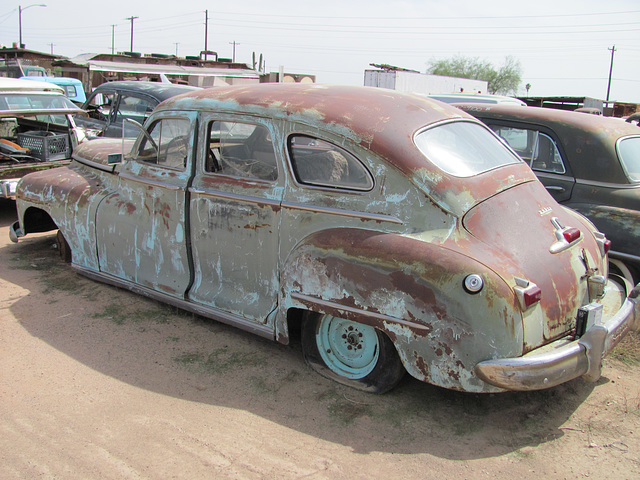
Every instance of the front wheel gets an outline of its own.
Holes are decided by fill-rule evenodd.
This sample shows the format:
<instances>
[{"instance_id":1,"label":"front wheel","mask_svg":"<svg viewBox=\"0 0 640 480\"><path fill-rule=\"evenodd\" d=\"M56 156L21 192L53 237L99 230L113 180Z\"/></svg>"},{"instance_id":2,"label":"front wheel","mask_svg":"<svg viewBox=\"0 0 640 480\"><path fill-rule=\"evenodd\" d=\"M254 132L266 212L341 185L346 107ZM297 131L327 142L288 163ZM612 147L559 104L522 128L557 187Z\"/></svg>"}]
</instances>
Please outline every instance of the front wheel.
<instances>
[{"instance_id":1,"label":"front wheel","mask_svg":"<svg viewBox=\"0 0 640 480\"><path fill-rule=\"evenodd\" d=\"M306 362L311 368L325 377L359 390L375 393L383 393L393 388L404 375L405 370L391 340L382 332L370 326L328 315L319 315L309 313L303 321L301 334L303 354Z\"/></svg>"}]
</instances>

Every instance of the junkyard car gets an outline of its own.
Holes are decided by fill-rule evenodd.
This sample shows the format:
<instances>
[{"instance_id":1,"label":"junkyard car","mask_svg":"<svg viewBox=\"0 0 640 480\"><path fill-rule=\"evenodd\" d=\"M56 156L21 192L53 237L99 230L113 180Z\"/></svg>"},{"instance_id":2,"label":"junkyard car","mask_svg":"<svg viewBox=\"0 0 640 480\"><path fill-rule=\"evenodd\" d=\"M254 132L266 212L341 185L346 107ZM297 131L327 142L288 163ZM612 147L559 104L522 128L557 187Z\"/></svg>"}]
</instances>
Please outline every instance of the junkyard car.
<instances>
[{"instance_id":1,"label":"junkyard car","mask_svg":"<svg viewBox=\"0 0 640 480\"><path fill-rule=\"evenodd\" d=\"M64 96L64 91L59 87L49 83L0 77L0 198L13 198L18 180L23 176L33 171L55 167L69 163L72 149L78 142L73 116L84 113Z\"/></svg>"},{"instance_id":2,"label":"junkyard car","mask_svg":"<svg viewBox=\"0 0 640 480\"><path fill-rule=\"evenodd\" d=\"M612 249L609 254L613 269L631 279L640 282L640 130L634 125L618 119L599 117L578 113L538 107L521 108L498 105L474 105L468 104L459 106L483 121L506 141L531 167L553 197L559 202L585 215L612 241Z\"/></svg>"},{"instance_id":3,"label":"junkyard car","mask_svg":"<svg viewBox=\"0 0 640 480\"><path fill-rule=\"evenodd\" d=\"M78 126L84 130L89 138L96 137L123 137L123 119L132 119L142 124L157 105L161 102L173 96L200 89L198 87L143 81L117 81L100 84L89 96L82 108L89 113L88 119L78 119ZM137 134L136 129L129 129L125 128L125 133Z\"/></svg>"},{"instance_id":4,"label":"junkyard car","mask_svg":"<svg viewBox=\"0 0 640 480\"><path fill-rule=\"evenodd\" d=\"M30 233L57 229L61 250L78 272L287 344L299 325L303 352L308 365L327 377L367 391L381 392L393 387L406 371L420 380L453 389L477 392L541 389L578 377L599 378L602 358L640 321L639 286L607 278L607 240L584 217L556 203L525 163L480 122L460 110L426 98L364 87L267 84L209 89L168 99L154 110L128 156L119 163L112 138L80 144L69 167L29 175L18 185L18 222L11 227L12 241Z\"/></svg>"}]
</instances>

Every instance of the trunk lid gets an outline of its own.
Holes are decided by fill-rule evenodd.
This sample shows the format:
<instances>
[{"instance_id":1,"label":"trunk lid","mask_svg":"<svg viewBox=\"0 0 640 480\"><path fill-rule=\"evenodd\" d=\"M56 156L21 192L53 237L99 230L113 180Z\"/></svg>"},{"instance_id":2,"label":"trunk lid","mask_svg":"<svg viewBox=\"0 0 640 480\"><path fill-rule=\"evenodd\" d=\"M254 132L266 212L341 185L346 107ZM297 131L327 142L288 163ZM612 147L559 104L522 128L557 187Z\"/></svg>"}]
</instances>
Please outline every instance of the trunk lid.
<instances>
[{"instance_id":1,"label":"trunk lid","mask_svg":"<svg viewBox=\"0 0 640 480\"><path fill-rule=\"evenodd\" d=\"M578 308L589 303L588 276L593 273L604 275L602 257L593 233L595 229L586 219L556 203L541 183L536 181L521 184L485 200L468 211L463 220L464 227L473 236L489 248L491 265L513 289L517 277L534 283L542 290L540 303L523 311L524 352L528 351L569 333L574 327ZM580 238L567 247L558 250L558 225L578 228L581 233Z\"/></svg>"}]
</instances>

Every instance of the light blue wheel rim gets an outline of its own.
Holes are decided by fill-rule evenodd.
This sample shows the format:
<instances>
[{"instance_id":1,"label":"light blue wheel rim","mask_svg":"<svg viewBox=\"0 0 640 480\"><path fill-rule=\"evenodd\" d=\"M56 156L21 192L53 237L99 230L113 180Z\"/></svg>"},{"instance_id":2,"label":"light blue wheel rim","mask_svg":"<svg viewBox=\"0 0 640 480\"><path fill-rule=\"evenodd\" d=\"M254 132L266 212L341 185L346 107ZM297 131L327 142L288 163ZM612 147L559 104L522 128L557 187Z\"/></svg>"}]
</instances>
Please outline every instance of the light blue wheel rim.
<instances>
[{"instance_id":1,"label":"light blue wheel rim","mask_svg":"<svg viewBox=\"0 0 640 480\"><path fill-rule=\"evenodd\" d=\"M379 352L378 336L374 328L366 325L326 315L321 318L319 328L315 338L319 352L327 367L341 376L352 379L362 379L372 372L378 362Z\"/></svg>"}]
</instances>

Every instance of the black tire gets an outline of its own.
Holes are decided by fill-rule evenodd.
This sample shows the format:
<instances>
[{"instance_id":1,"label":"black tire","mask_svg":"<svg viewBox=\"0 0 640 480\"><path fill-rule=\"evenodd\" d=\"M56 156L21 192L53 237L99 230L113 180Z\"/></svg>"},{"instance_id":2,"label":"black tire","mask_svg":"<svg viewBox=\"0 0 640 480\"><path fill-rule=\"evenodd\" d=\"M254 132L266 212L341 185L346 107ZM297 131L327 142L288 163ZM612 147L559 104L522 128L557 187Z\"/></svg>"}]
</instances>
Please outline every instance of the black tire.
<instances>
[{"instance_id":1,"label":"black tire","mask_svg":"<svg viewBox=\"0 0 640 480\"><path fill-rule=\"evenodd\" d=\"M64 236L60 230L58 230L57 235L57 240L58 252L60 256L65 263L71 263L72 259L72 254L71 249L69 245Z\"/></svg>"},{"instance_id":2,"label":"black tire","mask_svg":"<svg viewBox=\"0 0 640 480\"><path fill-rule=\"evenodd\" d=\"M301 340L303 355L307 364L320 375L342 384L362 391L381 394L390 390L397 385L406 372L393 343L383 332L363 324L342 319L328 315L321 315L309 312L302 321ZM359 349L364 351L362 357L353 352Z\"/></svg>"}]
</instances>

